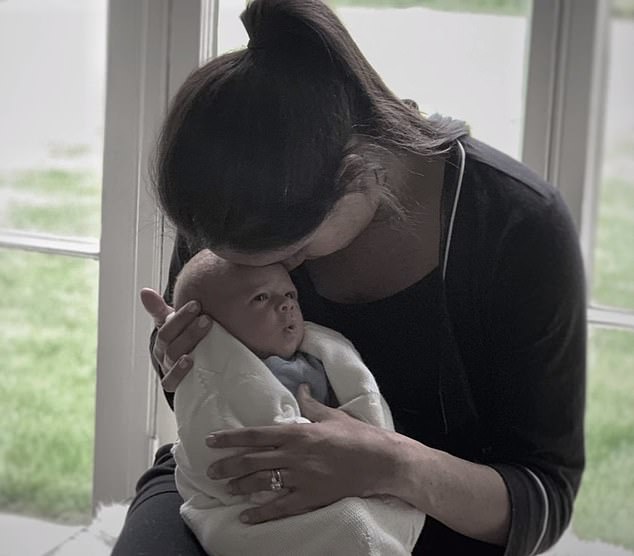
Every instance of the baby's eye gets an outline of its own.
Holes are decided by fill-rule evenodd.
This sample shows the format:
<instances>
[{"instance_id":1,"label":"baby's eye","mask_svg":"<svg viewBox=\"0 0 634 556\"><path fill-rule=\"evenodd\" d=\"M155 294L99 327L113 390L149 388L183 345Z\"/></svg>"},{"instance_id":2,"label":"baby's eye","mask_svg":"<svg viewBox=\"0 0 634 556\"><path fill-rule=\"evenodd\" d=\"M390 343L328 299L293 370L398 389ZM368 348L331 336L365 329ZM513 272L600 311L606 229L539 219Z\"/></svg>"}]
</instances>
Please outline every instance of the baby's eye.
<instances>
[{"instance_id":1,"label":"baby's eye","mask_svg":"<svg viewBox=\"0 0 634 556\"><path fill-rule=\"evenodd\" d=\"M297 297L297 293L294 291L290 291L286 293L285 296L291 299L296 299Z\"/></svg>"},{"instance_id":2,"label":"baby's eye","mask_svg":"<svg viewBox=\"0 0 634 556\"><path fill-rule=\"evenodd\" d=\"M253 298L254 301L263 302L261 301L266 301L268 298L268 294L264 293L260 293Z\"/></svg>"}]
</instances>

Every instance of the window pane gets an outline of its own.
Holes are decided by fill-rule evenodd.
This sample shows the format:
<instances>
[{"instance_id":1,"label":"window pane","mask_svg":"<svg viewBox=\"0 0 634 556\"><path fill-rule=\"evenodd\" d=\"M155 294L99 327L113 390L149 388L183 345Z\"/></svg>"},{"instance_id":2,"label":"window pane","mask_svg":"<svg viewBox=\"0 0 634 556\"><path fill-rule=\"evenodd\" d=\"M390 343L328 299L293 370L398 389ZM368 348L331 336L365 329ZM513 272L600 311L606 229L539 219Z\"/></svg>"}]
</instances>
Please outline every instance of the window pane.
<instances>
[{"instance_id":1,"label":"window pane","mask_svg":"<svg viewBox=\"0 0 634 556\"><path fill-rule=\"evenodd\" d=\"M609 54L605 101L605 114L603 156L601 175L594 263L592 297L595 302L602 305L634 309L634 250L631 245L634 234L634 111L631 106L634 95L634 65L631 60L634 49L634 0L622 1L613 3L614 8L611 19Z\"/></svg>"},{"instance_id":2,"label":"window pane","mask_svg":"<svg viewBox=\"0 0 634 556\"><path fill-rule=\"evenodd\" d=\"M2 402L2 433L0 437L0 512L13 512L69 522L87 521L91 512L94 423L98 262L91 260L0 249L0 352L2 356L0 395Z\"/></svg>"},{"instance_id":3,"label":"window pane","mask_svg":"<svg viewBox=\"0 0 634 556\"><path fill-rule=\"evenodd\" d=\"M428 0L328 0L364 54L393 91L401 97L415 100L423 112L442 114L467 121L474 135L516 158L520 158L528 22L531 6L530 0L456 0L451 2ZM245 46L248 38L238 17L245 5L244 0L223 0L220 5L219 53Z\"/></svg>"},{"instance_id":4,"label":"window pane","mask_svg":"<svg viewBox=\"0 0 634 556\"><path fill-rule=\"evenodd\" d=\"M246 47L249 39L245 29L239 17L246 6L246 0L221 0L219 4L219 11L218 16L219 20L218 31L218 50L219 54L232 50Z\"/></svg>"},{"instance_id":5,"label":"window pane","mask_svg":"<svg viewBox=\"0 0 634 556\"><path fill-rule=\"evenodd\" d=\"M578 536L585 539L599 539L612 544L620 544L634 551L634 497L634 410L634 333L620 330L591 328L589 339L588 391L586 421L587 466L576 506L572 527Z\"/></svg>"},{"instance_id":6,"label":"window pane","mask_svg":"<svg viewBox=\"0 0 634 556\"><path fill-rule=\"evenodd\" d=\"M526 48L531 2L527 0L455 0L450 2L429 0L329 0L362 51L390 88L401 97L415 100L423 112L441 114L465 120L470 126L474 136L485 141L516 158L520 157L523 120L524 77L527 54Z\"/></svg>"},{"instance_id":7,"label":"window pane","mask_svg":"<svg viewBox=\"0 0 634 556\"><path fill-rule=\"evenodd\" d=\"M0 227L68 235L99 237L100 221L99 212L104 109L105 67L106 0L75 1L70 0L7 0L0 3L0 67L3 85L0 89L0 201Z\"/></svg>"}]
</instances>

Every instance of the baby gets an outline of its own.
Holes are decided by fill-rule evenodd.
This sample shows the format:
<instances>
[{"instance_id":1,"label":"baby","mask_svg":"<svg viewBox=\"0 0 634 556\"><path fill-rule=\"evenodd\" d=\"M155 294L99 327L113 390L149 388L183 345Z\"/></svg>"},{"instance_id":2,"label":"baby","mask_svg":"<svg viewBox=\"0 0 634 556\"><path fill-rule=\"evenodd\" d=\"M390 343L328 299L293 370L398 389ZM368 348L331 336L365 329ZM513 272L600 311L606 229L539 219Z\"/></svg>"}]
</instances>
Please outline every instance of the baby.
<instances>
[{"instance_id":1,"label":"baby","mask_svg":"<svg viewBox=\"0 0 634 556\"><path fill-rule=\"evenodd\" d=\"M174 305L177 309L194 298L215 321L210 332L193 351L194 366L175 391L174 405L179 440L174 446L177 487L184 500L180 513L206 551L212 556L257 555L320 556L327 553L351 556L386 555L410 555L424 522L424 514L395 497L346 498L308 513L254 525L243 524L238 517L248 507L269 501L277 495L275 481L281 480L272 473L271 491L248 496L228 494L225 481L213 481L206 476L207 466L238 451L234 449L209 449L203 439L215 431L240 427L310 422L301 415L296 396L298 385L308 382L312 396L323 403L340 408L355 417L382 428L393 430L392 416L371 374L350 342L334 331L303 320L295 288L287 271L279 264L262 267L249 267L230 263L203 249L184 266L175 284Z\"/></svg>"},{"instance_id":2,"label":"baby","mask_svg":"<svg viewBox=\"0 0 634 556\"><path fill-rule=\"evenodd\" d=\"M203 250L192 259L177 278L174 293L174 304L177 309L194 298L201 303L203 312L210 315L232 335L259 357L284 386L295 395L300 384L308 383L312 397L325 404L334 406L336 401L330 388L322 363L311 355L298 350L304 336L304 321L297 299L297 291L283 265L272 265L264 267L251 267L232 264L214 255L208 250Z\"/></svg>"}]
</instances>

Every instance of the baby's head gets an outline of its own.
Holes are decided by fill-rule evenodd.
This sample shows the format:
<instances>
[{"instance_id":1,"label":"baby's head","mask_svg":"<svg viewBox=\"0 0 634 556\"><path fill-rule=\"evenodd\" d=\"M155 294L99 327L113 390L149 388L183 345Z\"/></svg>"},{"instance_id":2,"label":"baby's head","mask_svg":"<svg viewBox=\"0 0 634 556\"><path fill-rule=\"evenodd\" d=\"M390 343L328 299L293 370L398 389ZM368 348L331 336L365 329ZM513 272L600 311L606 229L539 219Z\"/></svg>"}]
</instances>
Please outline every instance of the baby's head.
<instances>
[{"instance_id":1,"label":"baby's head","mask_svg":"<svg viewBox=\"0 0 634 556\"><path fill-rule=\"evenodd\" d=\"M201 304L203 312L209 315L262 359L271 355L290 358L297 350L304 336L304 321L297 299L297 292L286 269L280 264L258 267L239 265L224 260L208 250L202 250L186 263L177 278L174 290L174 306L177 310L190 300L197 300Z\"/></svg>"}]
</instances>

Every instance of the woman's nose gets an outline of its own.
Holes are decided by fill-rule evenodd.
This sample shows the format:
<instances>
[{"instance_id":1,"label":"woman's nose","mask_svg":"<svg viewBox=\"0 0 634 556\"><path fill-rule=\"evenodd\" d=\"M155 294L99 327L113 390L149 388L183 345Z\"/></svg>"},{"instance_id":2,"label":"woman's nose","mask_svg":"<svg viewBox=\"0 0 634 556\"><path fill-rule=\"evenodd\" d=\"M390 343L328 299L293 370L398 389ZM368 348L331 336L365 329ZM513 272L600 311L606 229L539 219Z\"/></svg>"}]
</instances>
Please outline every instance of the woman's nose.
<instances>
[{"instance_id":1,"label":"woman's nose","mask_svg":"<svg viewBox=\"0 0 634 556\"><path fill-rule=\"evenodd\" d=\"M300 252L283 261L282 260L282 264L288 272L293 270L303 263L305 258L302 252Z\"/></svg>"}]
</instances>

